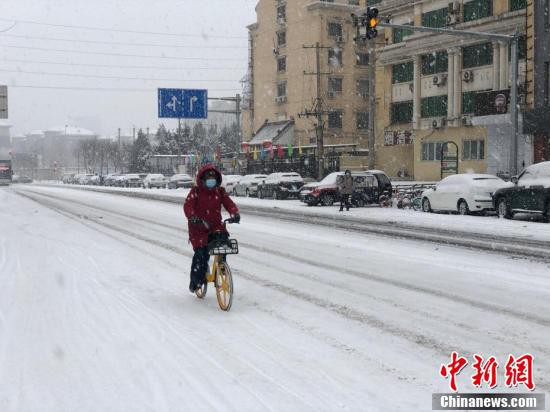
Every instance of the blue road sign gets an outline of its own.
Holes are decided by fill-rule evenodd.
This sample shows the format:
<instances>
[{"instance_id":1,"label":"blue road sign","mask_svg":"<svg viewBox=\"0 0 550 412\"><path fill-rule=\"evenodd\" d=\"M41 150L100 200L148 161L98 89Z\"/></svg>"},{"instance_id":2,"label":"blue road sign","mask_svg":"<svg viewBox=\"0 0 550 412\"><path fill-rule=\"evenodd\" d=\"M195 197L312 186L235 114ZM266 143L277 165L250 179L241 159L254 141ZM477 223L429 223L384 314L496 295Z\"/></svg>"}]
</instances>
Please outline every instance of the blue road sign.
<instances>
[{"instance_id":1,"label":"blue road sign","mask_svg":"<svg viewBox=\"0 0 550 412\"><path fill-rule=\"evenodd\" d=\"M158 114L159 118L173 118L196 119L206 119L208 116L208 95L207 90L185 89L158 89Z\"/></svg>"}]
</instances>

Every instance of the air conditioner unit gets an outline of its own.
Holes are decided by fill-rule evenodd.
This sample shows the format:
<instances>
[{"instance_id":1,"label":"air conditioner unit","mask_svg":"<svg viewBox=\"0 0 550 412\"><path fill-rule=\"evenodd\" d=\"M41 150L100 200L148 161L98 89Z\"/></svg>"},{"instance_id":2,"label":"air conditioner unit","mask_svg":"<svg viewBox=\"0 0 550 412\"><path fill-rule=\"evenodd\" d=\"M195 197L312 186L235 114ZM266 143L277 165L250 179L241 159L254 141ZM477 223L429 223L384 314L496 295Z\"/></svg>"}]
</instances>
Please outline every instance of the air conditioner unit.
<instances>
[{"instance_id":1,"label":"air conditioner unit","mask_svg":"<svg viewBox=\"0 0 550 412\"><path fill-rule=\"evenodd\" d=\"M434 129L438 129L445 126L446 124L446 118L440 118L438 119L434 119L432 122L432 128Z\"/></svg>"},{"instance_id":2,"label":"air conditioner unit","mask_svg":"<svg viewBox=\"0 0 550 412\"><path fill-rule=\"evenodd\" d=\"M277 96L275 99L275 101L279 104L286 102L287 98L286 96Z\"/></svg>"},{"instance_id":3,"label":"air conditioner unit","mask_svg":"<svg viewBox=\"0 0 550 412\"><path fill-rule=\"evenodd\" d=\"M470 116L463 116L462 119L462 124L465 126L471 126L472 124L472 117Z\"/></svg>"},{"instance_id":4,"label":"air conditioner unit","mask_svg":"<svg viewBox=\"0 0 550 412\"><path fill-rule=\"evenodd\" d=\"M439 86L443 86L446 84L447 80L447 75L443 74L441 75L437 75L433 77L432 81L434 85Z\"/></svg>"},{"instance_id":5,"label":"air conditioner unit","mask_svg":"<svg viewBox=\"0 0 550 412\"><path fill-rule=\"evenodd\" d=\"M344 41L344 40L343 36L335 36L335 41L338 43L343 43Z\"/></svg>"},{"instance_id":6,"label":"air conditioner unit","mask_svg":"<svg viewBox=\"0 0 550 412\"><path fill-rule=\"evenodd\" d=\"M473 71L469 70L467 70L463 72L462 77L463 81L466 82L472 82L474 79L474 75Z\"/></svg>"},{"instance_id":7,"label":"air conditioner unit","mask_svg":"<svg viewBox=\"0 0 550 412\"><path fill-rule=\"evenodd\" d=\"M327 97L330 99L334 99L336 96L336 92L334 91L328 91L327 93Z\"/></svg>"},{"instance_id":8,"label":"air conditioner unit","mask_svg":"<svg viewBox=\"0 0 550 412\"><path fill-rule=\"evenodd\" d=\"M455 24L459 22L459 18L458 15L454 14L448 14L446 18L446 25L451 25Z\"/></svg>"}]
</instances>

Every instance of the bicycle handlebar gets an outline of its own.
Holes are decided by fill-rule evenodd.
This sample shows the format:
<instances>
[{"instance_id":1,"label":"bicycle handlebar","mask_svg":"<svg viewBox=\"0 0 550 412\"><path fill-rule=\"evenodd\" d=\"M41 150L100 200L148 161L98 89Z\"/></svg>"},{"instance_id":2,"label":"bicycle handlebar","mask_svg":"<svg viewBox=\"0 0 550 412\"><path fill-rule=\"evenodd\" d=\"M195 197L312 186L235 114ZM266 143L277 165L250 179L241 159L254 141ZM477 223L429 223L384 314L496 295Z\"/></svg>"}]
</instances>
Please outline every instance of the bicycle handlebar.
<instances>
[{"instance_id":1,"label":"bicycle handlebar","mask_svg":"<svg viewBox=\"0 0 550 412\"><path fill-rule=\"evenodd\" d=\"M225 219L223 222L224 226L228 223L231 224L236 223L235 219L233 218L227 218L229 219Z\"/></svg>"}]
</instances>

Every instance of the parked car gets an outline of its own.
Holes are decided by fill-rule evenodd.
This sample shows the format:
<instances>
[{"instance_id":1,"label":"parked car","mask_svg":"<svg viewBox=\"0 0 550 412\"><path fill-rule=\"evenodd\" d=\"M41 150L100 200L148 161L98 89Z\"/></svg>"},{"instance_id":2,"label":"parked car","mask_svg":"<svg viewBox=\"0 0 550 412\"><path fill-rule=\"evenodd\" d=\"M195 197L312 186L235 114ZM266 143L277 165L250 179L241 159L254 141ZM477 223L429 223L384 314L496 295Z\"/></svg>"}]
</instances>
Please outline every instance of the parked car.
<instances>
[{"instance_id":1,"label":"parked car","mask_svg":"<svg viewBox=\"0 0 550 412\"><path fill-rule=\"evenodd\" d=\"M142 187L147 189L156 188L158 189L163 188L166 186L167 182L163 174L148 174L143 181Z\"/></svg>"},{"instance_id":2,"label":"parked car","mask_svg":"<svg viewBox=\"0 0 550 412\"><path fill-rule=\"evenodd\" d=\"M123 182L123 186L127 188L132 187L142 187L143 183L143 179L141 178L139 174L127 174L124 179Z\"/></svg>"},{"instance_id":3,"label":"parked car","mask_svg":"<svg viewBox=\"0 0 550 412\"><path fill-rule=\"evenodd\" d=\"M194 182L193 181L192 177L187 174L176 174L169 178L166 188L171 189L186 188L190 188L192 187Z\"/></svg>"},{"instance_id":4,"label":"parked car","mask_svg":"<svg viewBox=\"0 0 550 412\"><path fill-rule=\"evenodd\" d=\"M115 186L115 182L118 176L119 178L120 174L116 173L110 173L112 174L108 174L104 179L104 186Z\"/></svg>"},{"instance_id":5,"label":"parked car","mask_svg":"<svg viewBox=\"0 0 550 412\"><path fill-rule=\"evenodd\" d=\"M222 178L222 185L228 193L232 193L235 185L244 177L240 175L223 175Z\"/></svg>"},{"instance_id":6,"label":"parked car","mask_svg":"<svg viewBox=\"0 0 550 412\"><path fill-rule=\"evenodd\" d=\"M245 197L254 196L257 194L258 184L262 182L268 176L264 174L251 174L245 176L241 178L237 184L235 184L233 189L232 194L236 196L247 196Z\"/></svg>"},{"instance_id":7,"label":"parked car","mask_svg":"<svg viewBox=\"0 0 550 412\"><path fill-rule=\"evenodd\" d=\"M494 206L498 213L499 217L511 219L517 213L542 214L550 223L550 161L547 161L529 166L518 176L512 177L512 184L508 187L502 188L496 191L493 196Z\"/></svg>"},{"instance_id":8,"label":"parked car","mask_svg":"<svg viewBox=\"0 0 550 412\"><path fill-rule=\"evenodd\" d=\"M74 183L74 180L75 174L64 174L62 178L62 182L65 184L70 184Z\"/></svg>"},{"instance_id":9,"label":"parked car","mask_svg":"<svg viewBox=\"0 0 550 412\"><path fill-rule=\"evenodd\" d=\"M492 195L498 190L509 186L510 184L493 175L485 174L459 174L446 177L442 180L432 189L425 190L422 194L422 208L424 212L439 211L457 212L462 215L473 213L486 212L484 211L494 210Z\"/></svg>"},{"instance_id":10,"label":"parked car","mask_svg":"<svg viewBox=\"0 0 550 412\"><path fill-rule=\"evenodd\" d=\"M88 185L94 175L92 174L80 174L78 178L77 183L81 185Z\"/></svg>"},{"instance_id":11,"label":"parked car","mask_svg":"<svg viewBox=\"0 0 550 412\"><path fill-rule=\"evenodd\" d=\"M387 192L391 199L393 193L393 189L391 181L387 175L386 174L386 173L380 170L366 170L365 173L374 175L377 178L380 194Z\"/></svg>"},{"instance_id":12,"label":"parked car","mask_svg":"<svg viewBox=\"0 0 550 412\"><path fill-rule=\"evenodd\" d=\"M13 175L12 178L12 183L32 183L33 181L34 180L27 176L17 175Z\"/></svg>"},{"instance_id":13,"label":"parked car","mask_svg":"<svg viewBox=\"0 0 550 412\"><path fill-rule=\"evenodd\" d=\"M271 197L275 199L279 199L298 198L301 187L304 185L304 180L298 173L290 172L288 173L273 173L267 176L258 186L258 190L257 194L259 198Z\"/></svg>"},{"instance_id":14,"label":"parked car","mask_svg":"<svg viewBox=\"0 0 550 412\"><path fill-rule=\"evenodd\" d=\"M338 188L337 180L339 176L343 176L345 172L333 172L319 182L306 184L302 188L299 195L300 200L310 206L320 205L329 206L340 200L340 194ZM379 185L376 176L363 172L351 172L354 179L354 195L357 196L356 192L359 188L363 188L365 195L363 198L363 203L377 203L380 195Z\"/></svg>"},{"instance_id":15,"label":"parked car","mask_svg":"<svg viewBox=\"0 0 550 412\"><path fill-rule=\"evenodd\" d=\"M101 177L97 175L93 175L89 180L87 184L89 185L93 185L98 186L101 184Z\"/></svg>"},{"instance_id":16,"label":"parked car","mask_svg":"<svg viewBox=\"0 0 550 412\"><path fill-rule=\"evenodd\" d=\"M125 187L126 175L124 174L119 174L121 175L117 175L114 179L112 186L119 187Z\"/></svg>"}]
</instances>

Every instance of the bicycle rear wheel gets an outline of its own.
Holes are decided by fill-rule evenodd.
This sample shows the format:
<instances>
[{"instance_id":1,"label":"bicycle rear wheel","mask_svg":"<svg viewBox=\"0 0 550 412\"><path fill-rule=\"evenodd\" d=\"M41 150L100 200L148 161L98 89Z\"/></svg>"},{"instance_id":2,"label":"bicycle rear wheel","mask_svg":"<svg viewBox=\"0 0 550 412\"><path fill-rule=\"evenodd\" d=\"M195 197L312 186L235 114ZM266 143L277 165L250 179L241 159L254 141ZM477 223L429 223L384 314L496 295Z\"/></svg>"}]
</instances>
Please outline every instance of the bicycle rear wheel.
<instances>
[{"instance_id":1,"label":"bicycle rear wheel","mask_svg":"<svg viewBox=\"0 0 550 412\"><path fill-rule=\"evenodd\" d=\"M232 303L233 293L233 288L232 275L231 270L227 262L221 262L217 268L215 280L216 294L219 305L221 309L225 311L229 311L231 307Z\"/></svg>"}]
</instances>

